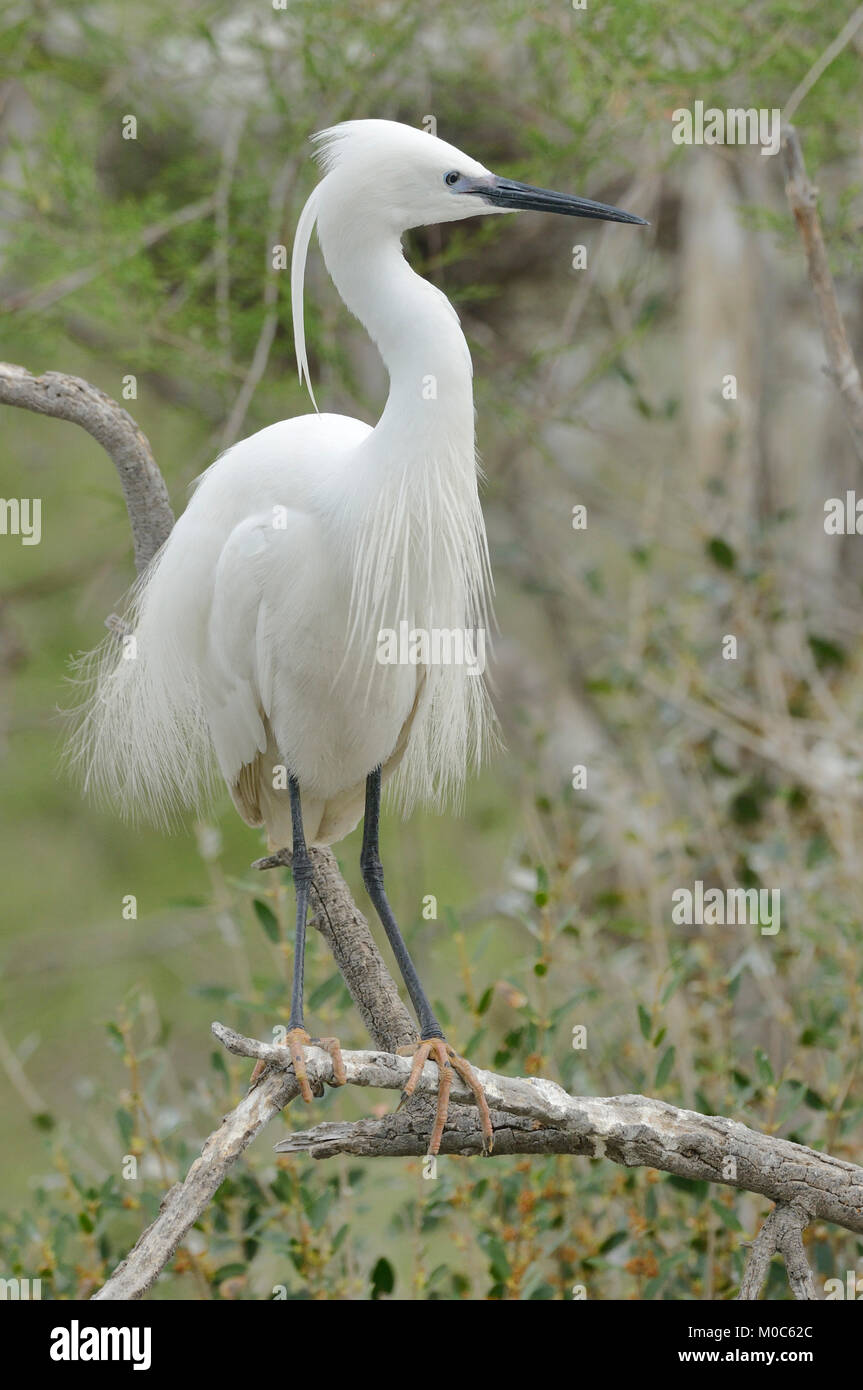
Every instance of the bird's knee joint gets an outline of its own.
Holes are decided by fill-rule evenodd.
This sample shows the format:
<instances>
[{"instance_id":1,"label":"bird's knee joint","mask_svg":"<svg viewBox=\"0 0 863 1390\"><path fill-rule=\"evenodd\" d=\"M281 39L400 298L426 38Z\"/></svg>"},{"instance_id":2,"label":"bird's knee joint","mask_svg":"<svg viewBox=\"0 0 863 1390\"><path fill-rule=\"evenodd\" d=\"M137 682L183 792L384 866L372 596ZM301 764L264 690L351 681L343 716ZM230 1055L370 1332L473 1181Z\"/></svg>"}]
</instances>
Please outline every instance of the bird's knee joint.
<instances>
[{"instance_id":1,"label":"bird's knee joint","mask_svg":"<svg viewBox=\"0 0 863 1390\"><path fill-rule=\"evenodd\" d=\"M305 857L295 857L292 866L292 873L295 884L304 885L310 885L314 876L314 868L310 859Z\"/></svg>"},{"instance_id":2,"label":"bird's knee joint","mask_svg":"<svg viewBox=\"0 0 863 1390\"><path fill-rule=\"evenodd\" d=\"M361 857L360 864L363 881L366 886L372 884L378 887L383 886L383 868L380 859L376 856Z\"/></svg>"}]
</instances>

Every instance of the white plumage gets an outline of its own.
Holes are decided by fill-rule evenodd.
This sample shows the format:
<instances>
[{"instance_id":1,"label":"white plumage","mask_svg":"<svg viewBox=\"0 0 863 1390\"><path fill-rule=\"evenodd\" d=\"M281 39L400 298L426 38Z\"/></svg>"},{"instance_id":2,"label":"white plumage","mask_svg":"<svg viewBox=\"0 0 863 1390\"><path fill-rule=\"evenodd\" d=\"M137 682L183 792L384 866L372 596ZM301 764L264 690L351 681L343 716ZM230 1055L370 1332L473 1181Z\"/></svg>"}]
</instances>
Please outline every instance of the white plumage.
<instances>
[{"instance_id":1,"label":"white plumage","mask_svg":"<svg viewBox=\"0 0 863 1390\"><path fill-rule=\"evenodd\" d=\"M301 313L305 256L315 222L327 268L343 299L373 338L390 373L390 393L377 427L343 416L316 413L275 424L232 447L205 472L166 544L136 588L127 621L136 643L120 655L112 638L99 651L95 690L85 706L73 748L90 784L130 813L139 807L157 819L201 800L209 791L212 753L244 820L266 825L273 844L291 845L289 798L279 769L287 768L299 781L307 843L333 843L351 830L362 813L366 775L379 764L395 782L401 806L454 794L493 736L493 716L482 676L457 665L381 665L377 659L378 633L406 619L412 629L476 630L489 624L490 572L477 484L470 355L456 315L444 295L409 269L399 241L406 228L496 210L478 198L455 197L445 182L447 171L489 182L489 171L446 143L417 130L387 121L346 122L316 137L325 175L302 212L295 243L291 285L300 375L309 380Z\"/></svg>"},{"instance_id":2,"label":"white plumage","mask_svg":"<svg viewBox=\"0 0 863 1390\"><path fill-rule=\"evenodd\" d=\"M328 271L341 297L377 345L391 379L386 406L375 428L348 417L316 413L275 424L227 450L200 479L185 512L133 594L127 621L135 642L120 655L112 638L94 656L93 691L82 708L72 751L91 787L107 794L129 814L140 808L158 819L201 801L211 786L213 756L242 816L252 825L265 824L275 845L290 846L291 822L285 771L297 779L307 843L332 844L351 830L362 813L366 777L380 765L404 808L458 792L468 768L480 760L494 735L494 718L482 675L463 664L382 665L377 658L379 633L386 629L474 632L489 625L491 583L485 530L477 491L471 359L457 316L445 296L408 267L400 240L406 229L493 212L533 209L619 222L643 221L613 207L499 178L443 140L395 122L363 120L343 123L314 137L324 173L298 220L291 274L295 344L300 375L311 389L303 328L303 278L308 245L315 226Z\"/></svg>"}]
</instances>

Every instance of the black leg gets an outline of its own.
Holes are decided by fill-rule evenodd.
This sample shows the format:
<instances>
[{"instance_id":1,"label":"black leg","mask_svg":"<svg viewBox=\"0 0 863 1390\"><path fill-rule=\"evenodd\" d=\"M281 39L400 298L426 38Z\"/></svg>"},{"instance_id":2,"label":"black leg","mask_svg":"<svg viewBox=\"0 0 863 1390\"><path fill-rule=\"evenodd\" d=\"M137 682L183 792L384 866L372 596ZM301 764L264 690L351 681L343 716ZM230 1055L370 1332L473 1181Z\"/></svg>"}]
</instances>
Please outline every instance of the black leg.
<instances>
[{"instance_id":1,"label":"black leg","mask_svg":"<svg viewBox=\"0 0 863 1390\"><path fill-rule=\"evenodd\" d=\"M384 888L383 871L379 854L379 828L381 793L381 770L380 766L367 777L363 841L360 862L364 884L384 928L415 1010L419 1024L421 1039L445 1037L441 1027L432 1010L388 901Z\"/></svg>"},{"instance_id":2,"label":"black leg","mask_svg":"<svg viewBox=\"0 0 863 1390\"><path fill-rule=\"evenodd\" d=\"M381 792L381 768L377 767L367 778L361 866L363 881L384 928L418 1018L421 1040L416 1050L410 1074L402 1094L402 1103L414 1093L425 1063L429 1058L437 1063L440 1078L435 1119L429 1143L429 1154L436 1155L439 1151L448 1116L449 1097L454 1071L472 1092L479 1112L483 1155L491 1153L494 1139L492 1122L485 1094L470 1065L449 1046L423 989L385 893L382 867L379 855L379 827Z\"/></svg>"},{"instance_id":3,"label":"black leg","mask_svg":"<svg viewBox=\"0 0 863 1390\"><path fill-rule=\"evenodd\" d=\"M313 868L304 837L299 786L295 778L291 775L288 780L292 826L292 870L296 899L296 924L293 981L289 1030L304 1028L303 1014L304 957L306 933L306 921Z\"/></svg>"}]
</instances>

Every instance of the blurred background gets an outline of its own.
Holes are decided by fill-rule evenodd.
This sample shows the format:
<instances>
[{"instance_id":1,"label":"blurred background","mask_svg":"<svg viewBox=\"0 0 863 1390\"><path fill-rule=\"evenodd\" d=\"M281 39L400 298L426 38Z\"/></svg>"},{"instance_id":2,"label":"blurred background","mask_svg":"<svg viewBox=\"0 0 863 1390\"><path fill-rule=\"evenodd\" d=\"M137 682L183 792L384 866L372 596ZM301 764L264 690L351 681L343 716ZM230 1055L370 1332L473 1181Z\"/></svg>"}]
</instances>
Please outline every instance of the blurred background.
<instances>
[{"instance_id":1,"label":"blurred background","mask_svg":"<svg viewBox=\"0 0 863 1390\"><path fill-rule=\"evenodd\" d=\"M784 197L781 161L751 146L675 146L671 113L682 106L781 108L856 9L799 0L594 4L396 0L236 0L8 2L0 21L0 356L30 369L78 373L124 403L149 437L178 512L192 480L229 442L310 407L296 380L287 274L270 269L316 179L307 136L343 118L375 116L428 125L498 173L620 205L651 220L645 230L524 215L413 232L406 253L455 302L471 347L499 623L492 675L507 748L470 786L462 816L388 818L383 841L391 897L443 1022L477 1065L553 1078L578 1094L646 1093L860 1161L861 1087L861 541L824 533L824 502L855 487L860 473L830 380L801 245ZM165 836L86 802L59 769L70 657L97 644L133 575L130 531L110 459L75 426L3 407L0 496L42 498L41 544L0 536L0 1065L3 1274L43 1278L43 1298L86 1297L122 1257L247 1081L248 1067L214 1050L212 1018L264 1037L287 1012L291 886L249 870L262 845L222 798L207 821ZM282 1159L271 1154L283 1127L357 1116L395 1099L356 1091L290 1111L258 1139L150 1296L175 1299L335 1298L564 1300L581 1284L592 1299L733 1298L744 1250L770 1204L749 1195L589 1160L443 1160L435 1183L423 1182L420 1162ZM851 340L863 361L863 27L820 76L795 113ZM321 408L376 419L387 389L378 355L341 305L313 248L305 293L312 376ZM671 893L695 882L781 889L781 931L674 925ZM358 1047L367 1039L317 936L308 956L310 1025ZM818 1281L861 1268L863 1241L817 1223L806 1234ZM337 852L363 909L356 833ZM789 1297L776 1260L766 1296ZM138 1157L138 1178L123 1178L123 1155ZM737 636L737 660L722 659L725 636Z\"/></svg>"}]
</instances>

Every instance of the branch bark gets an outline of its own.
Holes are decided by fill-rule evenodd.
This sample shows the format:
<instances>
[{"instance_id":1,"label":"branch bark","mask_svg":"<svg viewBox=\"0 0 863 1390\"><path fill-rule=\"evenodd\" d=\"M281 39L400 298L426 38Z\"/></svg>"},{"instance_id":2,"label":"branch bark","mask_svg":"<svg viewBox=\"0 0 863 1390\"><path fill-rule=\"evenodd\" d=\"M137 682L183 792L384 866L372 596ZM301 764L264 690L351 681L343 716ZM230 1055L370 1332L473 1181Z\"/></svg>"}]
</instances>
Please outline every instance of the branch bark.
<instances>
[{"instance_id":1,"label":"branch bark","mask_svg":"<svg viewBox=\"0 0 863 1390\"><path fill-rule=\"evenodd\" d=\"M512 1154L566 1154L607 1159L627 1167L645 1166L693 1180L703 1180L766 1196L777 1204L752 1246L739 1298L756 1299L772 1256L778 1249L784 1256L795 1297L813 1299L816 1294L802 1244L802 1231L812 1219L829 1220L855 1233L863 1233L863 1168L773 1136L767 1136L728 1118L702 1116L638 1094L606 1098L571 1096L550 1079L511 1078L477 1070L491 1109L495 1133L494 1157ZM147 1290L207 1205L234 1162L265 1125L299 1093L286 1048L245 1037L216 1022L212 1032L232 1054L263 1060L270 1064L260 1081L207 1141L183 1183L174 1185L164 1199L160 1215L94 1298L102 1300L135 1300ZM366 1158L420 1156L426 1153L431 1117L403 1109L379 1119L321 1124L308 1131L294 1132L275 1146L278 1153L307 1153L320 1160L342 1152ZM410 1073L410 1059L382 1051L344 1051L343 1056L348 1084L401 1091ZM453 1084L454 1107L442 1141L441 1154L478 1155L482 1144L471 1093L457 1077ZM316 1094L333 1083L332 1059L323 1049L306 1048L307 1075ZM437 1067L428 1062L419 1079L417 1095L431 1100L438 1090Z\"/></svg>"},{"instance_id":2,"label":"branch bark","mask_svg":"<svg viewBox=\"0 0 863 1390\"><path fill-rule=\"evenodd\" d=\"M171 531L174 521L166 486L153 456L149 442L129 413L94 385L80 378L57 372L47 372L37 378L18 365L0 362L0 402L77 424L88 432L109 454L119 474L132 531L136 566L139 572L144 569Z\"/></svg>"},{"instance_id":3,"label":"branch bark","mask_svg":"<svg viewBox=\"0 0 863 1390\"><path fill-rule=\"evenodd\" d=\"M863 463L863 383L848 341L832 275L817 208L817 189L808 178L799 137L795 127L788 125L783 128L782 149L786 180L786 194L806 251L809 278L814 294L828 361L828 373L840 393L853 444L859 460Z\"/></svg>"},{"instance_id":4,"label":"branch bark","mask_svg":"<svg viewBox=\"0 0 863 1390\"><path fill-rule=\"evenodd\" d=\"M863 1168L776 1136L769 1136L722 1116L707 1116L640 1095L609 1097L572 1096L551 1079L511 1078L475 1068L493 1115L519 1122L520 1141L510 1152L570 1153L611 1160L626 1167L647 1166L692 1180L702 1180L760 1194L808 1219L823 1219L863 1235ZM342 1151L371 1157L426 1153L416 1138L428 1140L428 1132L416 1137L408 1127L394 1150L391 1138L393 1115L380 1120L322 1126L290 1136L276 1146L278 1152L308 1152L320 1159ZM410 1074L411 1059L378 1052L346 1052L342 1053L349 1085L401 1090ZM233 1054L263 1059L280 1070L291 1069L285 1048L247 1038L220 1024L213 1024L213 1033ZM475 1155L481 1151L480 1132L473 1116L467 1132L445 1130L443 1152ZM332 1058L320 1048L307 1049L309 1078L320 1087L333 1084ZM437 1093L437 1066L427 1062L417 1089L430 1097ZM456 1077L450 1095L463 1106L473 1106L471 1091ZM790 1227L784 1219L770 1226L783 1250L790 1241ZM494 1156L500 1152L496 1128Z\"/></svg>"},{"instance_id":5,"label":"branch bark","mask_svg":"<svg viewBox=\"0 0 863 1390\"><path fill-rule=\"evenodd\" d=\"M807 1261L801 1235L810 1219L809 1213L793 1205L784 1203L776 1206L767 1218L751 1247L738 1297L739 1301L755 1301L767 1275L769 1265L774 1253L781 1252L785 1258L789 1281L796 1299L812 1301L816 1299L813 1277Z\"/></svg>"},{"instance_id":6,"label":"branch bark","mask_svg":"<svg viewBox=\"0 0 863 1390\"><path fill-rule=\"evenodd\" d=\"M370 1036L377 1046L393 1051L416 1040L417 1030L392 978L369 928L367 921L354 902L349 889L339 871L335 855L328 848L309 848L314 870L312 894L313 925L325 939ZM282 850L253 863L253 867L262 870L292 864L290 851Z\"/></svg>"}]
</instances>

